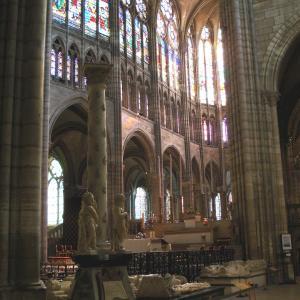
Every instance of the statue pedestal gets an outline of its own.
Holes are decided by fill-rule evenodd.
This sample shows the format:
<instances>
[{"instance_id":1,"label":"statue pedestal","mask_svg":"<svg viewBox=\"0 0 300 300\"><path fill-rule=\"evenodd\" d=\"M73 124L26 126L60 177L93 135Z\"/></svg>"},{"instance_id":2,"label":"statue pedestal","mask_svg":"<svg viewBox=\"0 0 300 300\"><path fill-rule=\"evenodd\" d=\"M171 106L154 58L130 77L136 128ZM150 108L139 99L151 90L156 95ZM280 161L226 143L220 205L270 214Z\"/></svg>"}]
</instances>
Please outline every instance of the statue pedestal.
<instances>
[{"instance_id":1,"label":"statue pedestal","mask_svg":"<svg viewBox=\"0 0 300 300\"><path fill-rule=\"evenodd\" d=\"M78 255L74 257L75 262L79 264L79 269L76 275L74 287L72 294L72 300L80 300L84 299L95 300L107 300L120 299L132 300L134 299L128 278L127 265L131 257L131 255L127 253L122 253L104 252L93 255Z\"/></svg>"}]
</instances>

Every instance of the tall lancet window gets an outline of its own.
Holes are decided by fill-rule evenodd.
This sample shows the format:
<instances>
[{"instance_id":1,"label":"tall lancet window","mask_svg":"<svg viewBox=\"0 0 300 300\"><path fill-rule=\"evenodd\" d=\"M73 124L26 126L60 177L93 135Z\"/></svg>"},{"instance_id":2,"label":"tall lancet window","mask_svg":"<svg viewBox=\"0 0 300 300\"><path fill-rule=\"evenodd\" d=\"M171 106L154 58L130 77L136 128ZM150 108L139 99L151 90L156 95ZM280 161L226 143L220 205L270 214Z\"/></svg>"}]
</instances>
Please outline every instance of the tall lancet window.
<instances>
[{"instance_id":1,"label":"tall lancet window","mask_svg":"<svg viewBox=\"0 0 300 300\"><path fill-rule=\"evenodd\" d=\"M100 0L99 3L99 10L98 23L99 33L105 36L109 36L110 35L109 20L109 0Z\"/></svg>"},{"instance_id":2,"label":"tall lancet window","mask_svg":"<svg viewBox=\"0 0 300 300\"><path fill-rule=\"evenodd\" d=\"M160 7L158 12L157 21L157 53L158 61L159 79L165 82L168 82L170 87L177 90L179 89L179 80L180 60L179 53L178 30L178 26L177 17L175 11L174 3L170 0L161 0Z\"/></svg>"},{"instance_id":3,"label":"tall lancet window","mask_svg":"<svg viewBox=\"0 0 300 300\"><path fill-rule=\"evenodd\" d=\"M213 105L215 104L214 78L213 65L213 54L212 39L212 35L211 31L207 25L202 30L201 37L199 43L198 51L199 65L198 69L199 77L199 95L201 103L207 103Z\"/></svg>"},{"instance_id":4,"label":"tall lancet window","mask_svg":"<svg viewBox=\"0 0 300 300\"><path fill-rule=\"evenodd\" d=\"M144 0L136 0L136 4L135 9L136 7L135 28L135 43L136 59L137 63L142 64L143 61L145 64L149 64L149 52L148 47L149 42L148 29L146 21L147 17L147 2Z\"/></svg>"},{"instance_id":5,"label":"tall lancet window","mask_svg":"<svg viewBox=\"0 0 300 300\"><path fill-rule=\"evenodd\" d=\"M50 157L49 161L48 180L48 225L58 225L64 222L63 221L64 199L63 180L63 170L61 166L60 162L53 157Z\"/></svg>"},{"instance_id":6,"label":"tall lancet window","mask_svg":"<svg viewBox=\"0 0 300 300\"><path fill-rule=\"evenodd\" d=\"M222 36L222 32L219 28L218 35L217 54L217 61L219 80L219 93L222 107L226 105L226 93L225 89L224 64L224 56Z\"/></svg>"},{"instance_id":7,"label":"tall lancet window","mask_svg":"<svg viewBox=\"0 0 300 300\"><path fill-rule=\"evenodd\" d=\"M66 20L66 0L52 0L52 9L53 19L58 22L64 24Z\"/></svg>"},{"instance_id":8,"label":"tall lancet window","mask_svg":"<svg viewBox=\"0 0 300 300\"><path fill-rule=\"evenodd\" d=\"M57 38L52 45L51 54L51 74L52 78L59 79L63 79L64 63L63 61L64 53L63 49L62 44Z\"/></svg>"},{"instance_id":9,"label":"tall lancet window","mask_svg":"<svg viewBox=\"0 0 300 300\"><path fill-rule=\"evenodd\" d=\"M186 62L187 80L188 90L188 94L191 98L195 98L196 92L195 79L195 75L194 56L194 46L193 37L191 31L191 27L188 32L187 39L187 45Z\"/></svg>"},{"instance_id":10,"label":"tall lancet window","mask_svg":"<svg viewBox=\"0 0 300 300\"><path fill-rule=\"evenodd\" d=\"M69 0L68 5L68 25L73 28L76 29L80 29L81 27L81 23L82 5L82 1L80 0Z\"/></svg>"},{"instance_id":11,"label":"tall lancet window","mask_svg":"<svg viewBox=\"0 0 300 300\"><path fill-rule=\"evenodd\" d=\"M76 87L80 86L79 85L79 52L77 47L74 43L70 48L68 52L67 61L67 79L70 84Z\"/></svg>"},{"instance_id":12,"label":"tall lancet window","mask_svg":"<svg viewBox=\"0 0 300 300\"><path fill-rule=\"evenodd\" d=\"M85 34L94 37L96 36L97 24L97 5L96 0L85 0L85 10L84 14L85 24Z\"/></svg>"}]
</instances>

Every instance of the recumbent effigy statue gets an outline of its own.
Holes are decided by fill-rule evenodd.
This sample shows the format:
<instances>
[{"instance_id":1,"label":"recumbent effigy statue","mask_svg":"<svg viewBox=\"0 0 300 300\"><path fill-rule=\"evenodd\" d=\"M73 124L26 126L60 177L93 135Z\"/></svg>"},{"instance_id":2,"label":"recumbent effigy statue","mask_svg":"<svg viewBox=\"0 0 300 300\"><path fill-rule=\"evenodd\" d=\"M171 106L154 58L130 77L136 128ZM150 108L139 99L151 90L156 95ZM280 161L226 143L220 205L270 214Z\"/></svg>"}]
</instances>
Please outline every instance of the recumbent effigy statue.
<instances>
[{"instance_id":1,"label":"recumbent effigy statue","mask_svg":"<svg viewBox=\"0 0 300 300\"><path fill-rule=\"evenodd\" d=\"M127 220L127 212L124 211L124 206L125 198L123 194L117 194L115 198L115 202L113 210L113 220L112 241L112 249L116 251L119 251L124 249L123 244L125 237L126 239L127 233L127 228L126 224Z\"/></svg>"},{"instance_id":2,"label":"recumbent effigy statue","mask_svg":"<svg viewBox=\"0 0 300 300\"><path fill-rule=\"evenodd\" d=\"M98 223L98 219L97 206L92 193L90 192L85 192L82 197L81 205L81 209L79 213L79 226L78 243L77 248L80 253L84 253L88 252L92 250L96 250L96 230Z\"/></svg>"}]
</instances>

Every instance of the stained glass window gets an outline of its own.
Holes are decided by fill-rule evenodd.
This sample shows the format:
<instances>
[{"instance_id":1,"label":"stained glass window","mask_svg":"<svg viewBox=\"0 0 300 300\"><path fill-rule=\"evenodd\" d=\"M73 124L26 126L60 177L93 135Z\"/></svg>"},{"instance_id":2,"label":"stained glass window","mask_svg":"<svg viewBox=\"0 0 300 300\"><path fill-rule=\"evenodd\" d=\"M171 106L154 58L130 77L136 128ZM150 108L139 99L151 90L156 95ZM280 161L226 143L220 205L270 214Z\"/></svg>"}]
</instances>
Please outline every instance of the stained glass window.
<instances>
[{"instance_id":1,"label":"stained glass window","mask_svg":"<svg viewBox=\"0 0 300 300\"><path fill-rule=\"evenodd\" d=\"M67 60L67 80L70 81L71 79L71 58L69 54L68 53Z\"/></svg>"},{"instance_id":2,"label":"stained glass window","mask_svg":"<svg viewBox=\"0 0 300 300\"><path fill-rule=\"evenodd\" d=\"M54 49L52 49L51 52L51 75L54 76L56 75L56 53Z\"/></svg>"},{"instance_id":3,"label":"stained glass window","mask_svg":"<svg viewBox=\"0 0 300 300\"><path fill-rule=\"evenodd\" d=\"M179 89L179 81L180 59L178 51L178 44L177 27L176 16L174 11L173 6L169 0L162 0L160 6L157 19L157 38L158 44L157 48L158 60L158 69L160 72L160 79L166 82L169 78L169 84L171 88Z\"/></svg>"},{"instance_id":4,"label":"stained glass window","mask_svg":"<svg viewBox=\"0 0 300 300\"><path fill-rule=\"evenodd\" d=\"M72 85L77 86L79 85L79 60L78 49L74 43L70 48L68 52L67 63L67 79Z\"/></svg>"},{"instance_id":5,"label":"stained glass window","mask_svg":"<svg viewBox=\"0 0 300 300\"><path fill-rule=\"evenodd\" d=\"M219 192L215 198L215 203L216 219L217 221L221 220L221 199L220 194Z\"/></svg>"},{"instance_id":6,"label":"stained glass window","mask_svg":"<svg viewBox=\"0 0 300 300\"><path fill-rule=\"evenodd\" d=\"M219 29L218 34L217 57L217 62L219 78L219 88L221 101L221 105L224 106L226 105L226 96L225 87L224 68L223 44L222 37L222 33L221 29Z\"/></svg>"},{"instance_id":7,"label":"stained glass window","mask_svg":"<svg viewBox=\"0 0 300 300\"><path fill-rule=\"evenodd\" d=\"M150 63L149 52L149 37L147 25L143 24L143 49L144 61L147 65L148 64Z\"/></svg>"},{"instance_id":8,"label":"stained glass window","mask_svg":"<svg viewBox=\"0 0 300 300\"><path fill-rule=\"evenodd\" d=\"M207 103L212 105L215 104L214 78L213 65L213 58L211 36L211 31L206 25L202 30L198 53L199 59L199 89L200 99L201 103Z\"/></svg>"},{"instance_id":9,"label":"stained glass window","mask_svg":"<svg viewBox=\"0 0 300 300\"><path fill-rule=\"evenodd\" d=\"M133 45L132 28L132 19L131 14L127 9L126 12L126 45L127 53L128 57L132 57L133 51Z\"/></svg>"},{"instance_id":10,"label":"stained glass window","mask_svg":"<svg viewBox=\"0 0 300 300\"><path fill-rule=\"evenodd\" d=\"M124 5L130 5L131 4L131 0L121 0Z\"/></svg>"},{"instance_id":11,"label":"stained glass window","mask_svg":"<svg viewBox=\"0 0 300 300\"><path fill-rule=\"evenodd\" d=\"M206 116L202 116L202 124L203 136L203 140L206 142L208 142L208 129L207 120Z\"/></svg>"},{"instance_id":12,"label":"stained glass window","mask_svg":"<svg viewBox=\"0 0 300 300\"><path fill-rule=\"evenodd\" d=\"M147 194L144 188L142 187L138 187L136 191L135 202L135 219L141 219L143 216L146 221L147 218L147 209L148 211L147 204Z\"/></svg>"},{"instance_id":13,"label":"stained glass window","mask_svg":"<svg viewBox=\"0 0 300 300\"><path fill-rule=\"evenodd\" d=\"M191 32L189 29L188 36L188 40L187 59L187 67L186 65L187 71L187 80L189 96L192 98L194 98L196 93L195 86L195 78L194 59L194 49L192 37Z\"/></svg>"},{"instance_id":14,"label":"stained glass window","mask_svg":"<svg viewBox=\"0 0 300 300\"><path fill-rule=\"evenodd\" d=\"M167 19L168 20L170 20L171 19L173 15L173 11L172 6L170 2L170 0L161 0L160 8L163 14Z\"/></svg>"},{"instance_id":15,"label":"stained glass window","mask_svg":"<svg viewBox=\"0 0 300 300\"><path fill-rule=\"evenodd\" d=\"M105 36L109 36L110 35L109 22L109 0L100 0L99 3L99 33Z\"/></svg>"},{"instance_id":16,"label":"stained glass window","mask_svg":"<svg viewBox=\"0 0 300 300\"><path fill-rule=\"evenodd\" d=\"M119 23L120 29L120 50L123 51L124 51L124 47L125 33L124 15L124 12L122 7L120 5L119 10L119 19L120 25Z\"/></svg>"},{"instance_id":17,"label":"stained glass window","mask_svg":"<svg viewBox=\"0 0 300 300\"><path fill-rule=\"evenodd\" d=\"M63 54L61 50L59 50L57 55L58 59L56 60L58 60L57 73L58 78L63 78Z\"/></svg>"},{"instance_id":18,"label":"stained glass window","mask_svg":"<svg viewBox=\"0 0 300 300\"><path fill-rule=\"evenodd\" d=\"M58 225L63 223L64 200L63 187L63 171L59 161L52 157L51 156L49 160L48 181L48 225Z\"/></svg>"},{"instance_id":19,"label":"stained glass window","mask_svg":"<svg viewBox=\"0 0 300 300\"><path fill-rule=\"evenodd\" d=\"M52 0L52 7L53 19L59 22L60 23L65 23L66 17L66 0Z\"/></svg>"},{"instance_id":20,"label":"stained glass window","mask_svg":"<svg viewBox=\"0 0 300 300\"><path fill-rule=\"evenodd\" d=\"M142 19L146 19L147 15L147 8L145 3L144 0L136 0L136 8L139 15Z\"/></svg>"},{"instance_id":21,"label":"stained glass window","mask_svg":"<svg viewBox=\"0 0 300 300\"><path fill-rule=\"evenodd\" d=\"M84 15L85 23L85 34L95 37L96 35L96 31L97 27L96 23L97 11L97 7L96 0L85 0L85 11Z\"/></svg>"},{"instance_id":22,"label":"stained glass window","mask_svg":"<svg viewBox=\"0 0 300 300\"><path fill-rule=\"evenodd\" d=\"M136 17L135 20L135 32L136 50L136 59L138 63L141 63L142 59L142 43L141 28L141 24L138 17Z\"/></svg>"},{"instance_id":23,"label":"stained glass window","mask_svg":"<svg viewBox=\"0 0 300 300\"><path fill-rule=\"evenodd\" d=\"M82 4L81 0L69 0L69 10L68 14L69 22L69 26L78 29L80 29L81 25Z\"/></svg>"}]
</instances>

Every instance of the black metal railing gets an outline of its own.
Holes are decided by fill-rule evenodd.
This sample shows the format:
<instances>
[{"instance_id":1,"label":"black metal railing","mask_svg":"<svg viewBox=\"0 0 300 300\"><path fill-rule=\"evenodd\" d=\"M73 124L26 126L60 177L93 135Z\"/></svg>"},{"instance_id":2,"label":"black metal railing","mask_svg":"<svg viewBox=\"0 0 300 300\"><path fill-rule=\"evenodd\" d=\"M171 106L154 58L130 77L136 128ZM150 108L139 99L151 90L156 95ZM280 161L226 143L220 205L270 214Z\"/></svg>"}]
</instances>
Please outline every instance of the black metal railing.
<instances>
[{"instance_id":1,"label":"black metal railing","mask_svg":"<svg viewBox=\"0 0 300 300\"><path fill-rule=\"evenodd\" d=\"M220 249L214 249L194 251L183 251L161 252L152 252L132 253L132 258L128 266L128 271L129 275L150 274L158 274L165 275L166 273L182 275L186 277L188 281L194 281L196 277L200 275L201 268L213 264L220 264L234 259L234 249L221 247Z\"/></svg>"}]
</instances>

